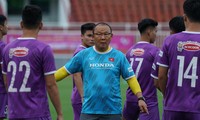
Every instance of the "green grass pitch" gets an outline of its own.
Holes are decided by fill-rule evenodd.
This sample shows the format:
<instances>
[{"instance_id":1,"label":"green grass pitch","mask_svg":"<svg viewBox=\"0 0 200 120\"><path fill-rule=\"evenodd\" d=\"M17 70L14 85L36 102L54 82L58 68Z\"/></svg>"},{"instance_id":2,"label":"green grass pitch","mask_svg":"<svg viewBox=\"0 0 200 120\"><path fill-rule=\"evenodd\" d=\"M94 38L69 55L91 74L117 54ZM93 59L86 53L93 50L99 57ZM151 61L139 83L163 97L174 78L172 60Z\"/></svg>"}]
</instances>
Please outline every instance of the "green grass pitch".
<instances>
[{"instance_id":1,"label":"green grass pitch","mask_svg":"<svg viewBox=\"0 0 200 120\"><path fill-rule=\"evenodd\" d=\"M59 82L58 81L58 86L60 94L61 101L62 107L64 118L66 120L73 120L73 112L71 104L71 99L72 85L72 81L71 76L67 78ZM127 83L123 80L121 80L121 91L122 101L122 105L123 105L125 98L127 86ZM48 102L50 103L50 107L52 118L52 120L56 120L56 113L51 103L52 102ZM159 91L158 93L159 102L160 116L162 115L162 97Z\"/></svg>"}]
</instances>

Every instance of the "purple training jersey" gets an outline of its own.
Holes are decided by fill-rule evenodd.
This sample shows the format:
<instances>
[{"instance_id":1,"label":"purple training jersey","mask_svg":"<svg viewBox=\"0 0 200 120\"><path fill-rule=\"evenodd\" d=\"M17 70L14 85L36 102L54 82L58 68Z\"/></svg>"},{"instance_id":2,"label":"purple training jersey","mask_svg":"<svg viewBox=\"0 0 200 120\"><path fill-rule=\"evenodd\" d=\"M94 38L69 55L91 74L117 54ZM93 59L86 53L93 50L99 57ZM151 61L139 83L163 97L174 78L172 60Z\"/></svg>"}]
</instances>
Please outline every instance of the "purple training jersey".
<instances>
[{"instance_id":1,"label":"purple training jersey","mask_svg":"<svg viewBox=\"0 0 200 120\"><path fill-rule=\"evenodd\" d=\"M4 84L2 72L0 72L0 93L6 93L6 89ZM0 44L0 62L2 66L2 55L3 49L5 46L5 44L1 39ZM2 71L2 69L0 66L0 71ZM1 101L0 103L1 105Z\"/></svg>"},{"instance_id":2,"label":"purple training jersey","mask_svg":"<svg viewBox=\"0 0 200 120\"><path fill-rule=\"evenodd\" d=\"M72 94L71 98L72 104L78 104L82 103L81 98L81 97L76 86L74 82L74 78L73 80L73 87ZM85 46L81 45L79 45L79 48L78 46L73 55L74 57L77 53L86 48Z\"/></svg>"},{"instance_id":3,"label":"purple training jersey","mask_svg":"<svg viewBox=\"0 0 200 120\"><path fill-rule=\"evenodd\" d=\"M55 66L54 59L51 48L47 45L39 41L34 38L19 38L7 45L3 51L3 73L7 75L8 91L8 118L35 118L46 117L50 116L50 113L48 103L48 99L46 91L46 86L45 75L49 75L54 73L56 69Z\"/></svg>"},{"instance_id":4,"label":"purple training jersey","mask_svg":"<svg viewBox=\"0 0 200 120\"><path fill-rule=\"evenodd\" d=\"M159 67L158 63L160 58L159 55L160 51L158 51L156 55L155 59L152 66L151 73L151 77L153 77L153 78L158 80L158 73Z\"/></svg>"},{"instance_id":5,"label":"purple training jersey","mask_svg":"<svg viewBox=\"0 0 200 120\"><path fill-rule=\"evenodd\" d=\"M154 86L154 82L152 77L150 76L151 72L152 65L153 63L158 50L159 49L155 46L147 42L141 41L143 42L139 42L135 45L130 48L126 54L126 57L130 63L135 73L142 90L148 106L154 106L158 104L157 101L156 87ZM128 88L126 94L126 101L131 102L136 102L138 101L137 98L132 92L130 88Z\"/></svg>"},{"instance_id":6,"label":"purple training jersey","mask_svg":"<svg viewBox=\"0 0 200 120\"><path fill-rule=\"evenodd\" d=\"M166 88L164 102L164 110L177 111L200 113L200 106L199 102L200 98L200 48L200 32L191 32L185 31L180 33L169 36L166 38L163 44L162 52L160 54L161 57L159 63L160 66L167 67L169 68L168 78Z\"/></svg>"}]
</instances>

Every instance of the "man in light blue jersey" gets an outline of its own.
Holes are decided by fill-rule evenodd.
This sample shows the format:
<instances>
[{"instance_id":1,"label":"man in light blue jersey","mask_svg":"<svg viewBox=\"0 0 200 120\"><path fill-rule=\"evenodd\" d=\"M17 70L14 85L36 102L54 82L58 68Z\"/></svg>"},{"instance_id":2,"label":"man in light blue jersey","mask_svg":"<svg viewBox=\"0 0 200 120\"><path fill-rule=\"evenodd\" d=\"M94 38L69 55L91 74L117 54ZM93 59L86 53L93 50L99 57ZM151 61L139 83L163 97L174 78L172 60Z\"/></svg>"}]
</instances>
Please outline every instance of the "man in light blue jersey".
<instances>
[{"instance_id":1,"label":"man in light blue jersey","mask_svg":"<svg viewBox=\"0 0 200 120\"><path fill-rule=\"evenodd\" d=\"M81 116L80 120L122 120L122 114L121 116L122 109L120 91L120 75L127 81L131 89L136 95L138 99L138 104L140 108L141 112L148 112L147 106L143 99L142 93L140 87L132 69L124 54L121 52L113 48L109 45L113 35L112 32L112 28L108 24L104 23L97 23L93 31L94 37L95 45L87 49L83 50L74 56L66 65L61 68L55 73L55 77L57 81L61 80L70 74L78 72L82 72L83 80L83 104L82 109Z\"/></svg>"}]
</instances>

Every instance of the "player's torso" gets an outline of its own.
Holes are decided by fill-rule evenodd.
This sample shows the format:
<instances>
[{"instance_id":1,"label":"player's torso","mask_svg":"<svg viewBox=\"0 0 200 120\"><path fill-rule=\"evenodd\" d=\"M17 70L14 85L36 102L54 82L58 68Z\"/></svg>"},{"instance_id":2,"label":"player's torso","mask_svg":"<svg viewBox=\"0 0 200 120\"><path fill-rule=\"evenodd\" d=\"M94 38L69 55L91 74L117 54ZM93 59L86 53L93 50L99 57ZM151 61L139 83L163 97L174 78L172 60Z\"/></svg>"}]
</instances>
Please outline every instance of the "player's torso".
<instances>
[{"instance_id":1,"label":"player's torso","mask_svg":"<svg viewBox=\"0 0 200 120\"><path fill-rule=\"evenodd\" d=\"M168 49L169 71L169 76L167 85L166 96L169 99L166 99L165 104L166 102L166 106L170 106L174 109L184 109L184 111L196 111L194 112L200 111L200 106L198 106L200 97L200 95L196 95L200 92L200 68L197 66L200 66L200 33L183 33L185 32L174 35L169 41ZM185 106L190 106L191 110L188 110L188 107ZM188 101L193 101L193 103L192 104Z\"/></svg>"},{"instance_id":2,"label":"player's torso","mask_svg":"<svg viewBox=\"0 0 200 120\"><path fill-rule=\"evenodd\" d=\"M7 71L8 88L9 108L9 114L11 118L14 117L19 117L21 116L26 117L30 117L33 115L35 118L35 115L39 116L45 112L47 112L44 114L48 115L49 114L48 105L48 100L47 98L45 85L43 63L44 65L43 56L47 53L43 52L43 50L46 46L36 40L17 40L7 46L6 48L7 52L4 53L6 63ZM12 101L17 99L21 99L19 100L18 100L13 103L14 102ZM35 109L36 109L40 110L36 112ZM28 114L23 114L23 113L27 113Z\"/></svg>"},{"instance_id":3,"label":"player's torso","mask_svg":"<svg viewBox=\"0 0 200 120\"><path fill-rule=\"evenodd\" d=\"M126 55L126 56L132 67L135 73L139 83L140 83L141 88L143 92L143 94L147 100L153 101L157 101L156 94L156 89L154 85L154 82L151 76L150 77L153 62L154 62L155 57L158 50L158 48L151 44L146 42L139 42L130 49L129 50ZM127 100L130 101L137 101L137 99L135 95L134 96L132 92L129 88L127 91Z\"/></svg>"}]
</instances>

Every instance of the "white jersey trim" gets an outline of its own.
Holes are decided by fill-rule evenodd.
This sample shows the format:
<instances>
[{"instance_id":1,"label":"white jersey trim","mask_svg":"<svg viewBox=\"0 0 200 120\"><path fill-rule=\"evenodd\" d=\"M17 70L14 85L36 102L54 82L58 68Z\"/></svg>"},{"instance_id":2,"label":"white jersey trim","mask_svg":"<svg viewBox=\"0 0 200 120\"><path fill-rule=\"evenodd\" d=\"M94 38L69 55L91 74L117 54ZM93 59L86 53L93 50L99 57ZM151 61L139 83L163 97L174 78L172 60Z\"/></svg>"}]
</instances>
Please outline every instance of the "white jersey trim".
<instances>
[{"instance_id":1,"label":"white jersey trim","mask_svg":"<svg viewBox=\"0 0 200 120\"><path fill-rule=\"evenodd\" d=\"M32 37L20 37L16 39L21 40L28 40L26 39L32 40L36 40L36 38Z\"/></svg>"},{"instance_id":2,"label":"white jersey trim","mask_svg":"<svg viewBox=\"0 0 200 120\"><path fill-rule=\"evenodd\" d=\"M2 74L8 74L6 72L2 71Z\"/></svg>"},{"instance_id":3,"label":"white jersey trim","mask_svg":"<svg viewBox=\"0 0 200 120\"><path fill-rule=\"evenodd\" d=\"M170 67L168 65L162 64L158 62L157 61L157 65L164 67Z\"/></svg>"},{"instance_id":4,"label":"white jersey trim","mask_svg":"<svg viewBox=\"0 0 200 120\"><path fill-rule=\"evenodd\" d=\"M57 71L53 71L49 72L43 74L45 75L50 75L55 73Z\"/></svg>"},{"instance_id":5,"label":"white jersey trim","mask_svg":"<svg viewBox=\"0 0 200 120\"><path fill-rule=\"evenodd\" d=\"M71 71L70 73L68 69L67 71L67 69L64 65L64 67L67 72L67 73L72 74Z\"/></svg>"},{"instance_id":6,"label":"white jersey trim","mask_svg":"<svg viewBox=\"0 0 200 120\"><path fill-rule=\"evenodd\" d=\"M131 76L127 78L125 78L126 81L131 78L136 76L134 75Z\"/></svg>"},{"instance_id":7,"label":"white jersey trim","mask_svg":"<svg viewBox=\"0 0 200 120\"><path fill-rule=\"evenodd\" d=\"M105 54L110 52L110 51L114 48L110 47L110 50L105 52L100 52L96 50L95 46L93 46L94 51L100 54Z\"/></svg>"},{"instance_id":8,"label":"white jersey trim","mask_svg":"<svg viewBox=\"0 0 200 120\"><path fill-rule=\"evenodd\" d=\"M152 73L151 76L151 77L155 79L158 79L158 77L153 75Z\"/></svg>"},{"instance_id":9,"label":"white jersey trim","mask_svg":"<svg viewBox=\"0 0 200 120\"><path fill-rule=\"evenodd\" d=\"M188 31L181 31L184 33L196 34L200 34L200 32Z\"/></svg>"}]
</instances>

